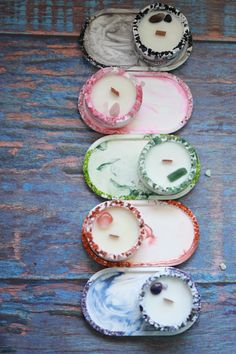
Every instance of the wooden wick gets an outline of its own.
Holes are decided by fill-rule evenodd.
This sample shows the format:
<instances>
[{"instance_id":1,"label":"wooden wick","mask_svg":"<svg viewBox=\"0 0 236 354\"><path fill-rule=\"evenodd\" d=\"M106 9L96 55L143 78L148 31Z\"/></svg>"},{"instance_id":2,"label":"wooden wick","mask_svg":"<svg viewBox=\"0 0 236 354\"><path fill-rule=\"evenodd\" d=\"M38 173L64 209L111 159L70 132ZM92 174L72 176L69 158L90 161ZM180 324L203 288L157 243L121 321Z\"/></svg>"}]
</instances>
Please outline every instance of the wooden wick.
<instances>
[{"instance_id":1,"label":"wooden wick","mask_svg":"<svg viewBox=\"0 0 236 354\"><path fill-rule=\"evenodd\" d=\"M164 297L164 300L169 303L173 303L175 302L171 299L166 297Z\"/></svg>"},{"instance_id":2,"label":"wooden wick","mask_svg":"<svg viewBox=\"0 0 236 354\"><path fill-rule=\"evenodd\" d=\"M118 90L114 89L116 88L111 87L111 91L114 95L119 96L120 95Z\"/></svg>"},{"instance_id":3,"label":"wooden wick","mask_svg":"<svg viewBox=\"0 0 236 354\"><path fill-rule=\"evenodd\" d=\"M160 36L164 36L163 37L166 35L166 31L156 30L155 34Z\"/></svg>"},{"instance_id":4,"label":"wooden wick","mask_svg":"<svg viewBox=\"0 0 236 354\"><path fill-rule=\"evenodd\" d=\"M163 159L162 162L166 164L171 164L173 161L174 160L168 159Z\"/></svg>"},{"instance_id":5,"label":"wooden wick","mask_svg":"<svg viewBox=\"0 0 236 354\"><path fill-rule=\"evenodd\" d=\"M109 237L116 238L116 239L120 237L119 235L111 234L109 234Z\"/></svg>"}]
</instances>

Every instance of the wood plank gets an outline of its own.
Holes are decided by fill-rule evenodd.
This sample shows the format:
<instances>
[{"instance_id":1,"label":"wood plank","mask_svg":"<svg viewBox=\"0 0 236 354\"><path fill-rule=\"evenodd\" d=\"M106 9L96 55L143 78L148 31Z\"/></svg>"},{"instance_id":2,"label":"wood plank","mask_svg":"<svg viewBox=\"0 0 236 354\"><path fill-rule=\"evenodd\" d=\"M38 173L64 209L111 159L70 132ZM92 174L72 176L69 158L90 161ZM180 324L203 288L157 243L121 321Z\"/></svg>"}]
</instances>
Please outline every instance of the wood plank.
<instances>
[{"instance_id":1,"label":"wood plank","mask_svg":"<svg viewBox=\"0 0 236 354\"><path fill-rule=\"evenodd\" d=\"M0 29L1 33L25 33L39 35L53 35L78 36L82 25L86 17L92 15L95 11L110 7L117 8L142 8L148 4L145 0L128 1L122 0L118 1L86 1L82 2L78 0L61 0L57 1L53 0L37 0L33 1L25 0L23 1L11 0L12 1L0 0ZM175 5L187 16L192 29L195 40L209 40L236 41L236 24L235 20L236 12L236 2L229 0L224 0L220 2L217 0L204 0L194 1L176 0ZM165 1L165 3L173 4L173 1Z\"/></svg>"},{"instance_id":2,"label":"wood plank","mask_svg":"<svg viewBox=\"0 0 236 354\"><path fill-rule=\"evenodd\" d=\"M87 255L81 246L80 231L83 219L89 210L101 201L86 187L82 174L82 165L84 154L91 143L101 135L91 131L81 120L77 111L77 97L80 87L95 70L92 66L83 59L74 38L41 38L18 36L17 40L9 36L3 36L0 44L2 56L0 63L2 70L0 77L1 130L0 143L0 159L4 163L0 171L1 194L0 198L2 238L0 249L0 276L6 278L26 278L79 279L87 276L100 268ZM234 261L235 244L229 235L233 234L235 217L228 212L228 205L235 209L235 200L233 191L235 151L232 147L235 142L235 129L234 120L236 76L231 74L235 71L234 61L235 55L234 46L227 43L196 43L194 52L188 62L175 72L190 85L194 99L194 111L190 123L179 133L195 145L199 153L202 165L202 175L197 187L182 200L197 215L201 228L201 240L199 248L194 257L182 267L196 275L198 280L211 281L233 281L235 277L235 265ZM223 272L218 268L221 261L227 264L227 271ZM204 172L210 168L212 172L212 178L204 177ZM214 66L210 63L214 57Z\"/></svg>"},{"instance_id":3,"label":"wood plank","mask_svg":"<svg viewBox=\"0 0 236 354\"><path fill-rule=\"evenodd\" d=\"M0 333L0 352L35 353L115 353L123 353L125 348L126 353L170 353L174 347L175 354L190 353L206 353L213 354L229 353L235 344L235 312L233 308L235 304L235 284L198 284L202 297L202 310L199 322L194 325L191 329L179 336L165 338L141 337L112 338L100 335L86 323L81 313L80 307L81 291L85 281L68 281L46 282L42 281L28 282L1 282L0 291L1 304L0 313L1 328Z\"/></svg>"}]
</instances>

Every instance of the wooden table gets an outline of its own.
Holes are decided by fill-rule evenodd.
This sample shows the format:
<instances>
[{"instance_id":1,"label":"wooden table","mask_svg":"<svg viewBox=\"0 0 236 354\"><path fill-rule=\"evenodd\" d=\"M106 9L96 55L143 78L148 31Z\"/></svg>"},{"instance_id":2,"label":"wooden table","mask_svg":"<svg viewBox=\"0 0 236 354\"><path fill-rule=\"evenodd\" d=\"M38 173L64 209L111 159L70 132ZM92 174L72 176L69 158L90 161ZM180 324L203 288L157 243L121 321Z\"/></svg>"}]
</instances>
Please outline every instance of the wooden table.
<instances>
[{"instance_id":1,"label":"wooden table","mask_svg":"<svg viewBox=\"0 0 236 354\"><path fill-rule=\"evenodd\" d=\"M0 7L0 121L1 127L0 144L1 178L0 205L1 211L0 292L0 350L5 353L144 353L235 353L235 307L236 303L235 290L236 273L235 258L236 245L235 240L235 157L236 23L236 2L231 0L171 1L186 14L192 27L194 42L194 50L188 62L174 72L190 86L194 100L194 111L190 123L179 133L195 145L200 155L202 170L200 181L191 193L182 200L197 216L201 229L201 238L199 248L193 257L179 268L191 273L198 285L202 296L202 310L200 321L185 333L177 337L161 338L112 338L103 336L91 329L82 316L80 308L81 291L88 278L101 267L89 258L81 245L80 232L83 219L89 210L102 200L86 187L82 173L83 156L88 148L100 135L90 130L81 120L77 111L77 96L82 85L95 70L83 57L77 43L78 34L85 17L104 7L143 8L147 1L90 1L64 0L52 1L0 0ZM218 267L223 261L227 268L224 272ZM207 169L211 169L211 178L204 175Z\"/></svg>"}]
</instances>

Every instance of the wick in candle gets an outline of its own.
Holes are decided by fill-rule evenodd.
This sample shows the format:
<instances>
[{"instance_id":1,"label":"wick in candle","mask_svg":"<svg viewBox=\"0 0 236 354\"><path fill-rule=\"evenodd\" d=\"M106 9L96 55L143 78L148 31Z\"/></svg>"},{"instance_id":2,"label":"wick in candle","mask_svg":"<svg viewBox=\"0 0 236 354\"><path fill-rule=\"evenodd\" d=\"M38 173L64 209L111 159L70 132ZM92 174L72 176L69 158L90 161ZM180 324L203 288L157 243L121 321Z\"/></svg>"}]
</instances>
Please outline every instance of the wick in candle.
<instances>
[{"instance_id":1,"label":"wick in candle","mask_svg":"<svg viewBox=\"0 0 236 354\"><path fill-rule=\"evenodd\" d=\"M115 96L119 96L120 95L118 90L114 89L116 88L111 87L111 91Z\"/></svg>"},{"instance_id":2,"label":"wick in candle","mask_svg":"<svg viewBox=\"0 0 236 354\"><path fill-rule=\"evenodd\" d=\"M155 35L159 36L163 36L163 37L166 35L166 31L156 30Z\"/></svg>"},{"instance_id":3,"label":"wick in candle","mask_svg":"<svg viewBox=\"0 0 236 354\"><path fill-rule=\"evenodd\" d=\"M110 237L117 239L121 236L114 234L109 234L109 238Z\"/></svg>"},{"instance_id":4,"label":"wick in candle","mask_svg":"<svg viewBox=\"0 0 236 354\"><path fill-rule=\"evenodd\" d=\"M166 164L170 164L174 161L173 160L169 159L164 159L163 158L162 163Z\"/></svg>"},{"instance_id":5,"label":"wick in candle","mask_svg":"<svg viewBox=\"0 0 236 354\"><path fill-rule=\"evenodd\" d=\"M171 299L166 297L162 298L165 299L163 300L171 304L175 302Z\"/></svg>"}]
</instances>

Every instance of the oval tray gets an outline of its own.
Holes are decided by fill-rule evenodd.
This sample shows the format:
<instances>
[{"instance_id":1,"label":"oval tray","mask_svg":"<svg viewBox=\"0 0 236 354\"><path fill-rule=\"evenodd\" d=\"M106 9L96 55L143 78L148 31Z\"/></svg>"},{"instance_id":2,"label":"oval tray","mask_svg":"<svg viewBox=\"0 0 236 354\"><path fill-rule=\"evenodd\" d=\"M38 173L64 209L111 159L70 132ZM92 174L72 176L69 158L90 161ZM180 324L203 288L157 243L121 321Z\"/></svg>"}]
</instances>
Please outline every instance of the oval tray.
<instances>
[{"instance_id":1,"label":"oval tray","mask_svg":"<svg viewBox=\"0 0 236 354\"><path fill-rule=\"evenodd\" d=\"M132 32L132 23L135 16L139 11L138 9L115 9L111 8L105 10L97 11L94 15L87 19L81 31L79 39L79 43L87 60L94 65L98 67L113 66L118 66L127 69L129 68L143 70L146 68L153 71L170 71L175 69L182 65L189 57L192 51L192 38L191 33L185 49L177 59L171 65L159 67L154 67L144 62L138 55L135 50Z\"/></svg>"},{"instance_id":2,"label":"oval tray","mask_svg":"<svg viewBox=\"0 0 236 354\"><path fill-rule=\"evenodd\" d=\"M105 134L156 134L163 133L167 134L175 132L183 127L188 121L191 115L193 106L193 101L191 92L188 86L179 78L174 75L168 73L164 73L141 71L127 71L132 75L136 77L139 81L143 83L143 100L141 108L132 122L121 128L107 128L100 125L89 116L84 101L84 95L86 92L86 86L83 87L80 93L78 104L78 108L82 118L89 127L98 132Z\"/></svg>"},{"instance_id":3,"label":"oval tray","mask_svg":"<svg viewBox=\"0 0 236 354\"><path fill-rule=\"evenodd\" d=\"M82 228L82 241L85 248L89 255L97 262L107 267L113 267L118 266L123 267L146 266L172 266L180 264L190 258L197 248L199 239L199 226L197 220L192 211L182 204L176 201L132 201L131 204L139 210L145 223L153 230L153 237L146 238L136 253L132 257L125 261L115 262L108 261L95 254L88 244L87 235L87 228L93 209L85 219Z\"/></svg>"},{"instance_id":4,"label":"oval tray","mask_svg":"<svg viewBox=\"0 0 236 354\"><path fill-rule=\"evenodd\" d=\"M196 288L196 296L199 304L197 313L191 322L186 326L175 332L167 333L158 331L144 321L139 310L138 297L143 283L151 276L158 272L162 272L171 268L152 267L148 268L110 268L99 271L90 278L83 291L81 305L82 311L85 318L94 329L103 334L111 336L166 336L179 334L190 328L199 317L200 305L200 296Z\"/></svg>"},{"instance_id":5,"label":"oval tray","mask_svg":"<svg viewBox=\"0 0 236 354\"><path fill-rule=\"evenodd\" d=\"M83 169L85 180L88 185L95 193L104 198L111 199L138 200L155 199L159 200L176 199L186 195L193 187L193 185L179 193L174 195L159 195L152 192L143 186L139 179L137 171L138 161L140 154L142 150L149 140L153 139L156 135L146 134L148 135L112 135L101 138L96 141L91 145L86 154L84 160ZM198 169L197 178L200 172L199 161L197 161Z\"/></svg>"}]
</instances>

